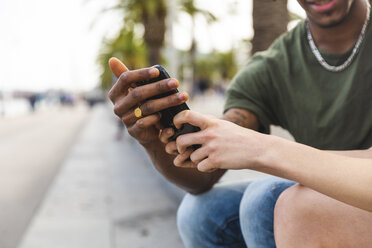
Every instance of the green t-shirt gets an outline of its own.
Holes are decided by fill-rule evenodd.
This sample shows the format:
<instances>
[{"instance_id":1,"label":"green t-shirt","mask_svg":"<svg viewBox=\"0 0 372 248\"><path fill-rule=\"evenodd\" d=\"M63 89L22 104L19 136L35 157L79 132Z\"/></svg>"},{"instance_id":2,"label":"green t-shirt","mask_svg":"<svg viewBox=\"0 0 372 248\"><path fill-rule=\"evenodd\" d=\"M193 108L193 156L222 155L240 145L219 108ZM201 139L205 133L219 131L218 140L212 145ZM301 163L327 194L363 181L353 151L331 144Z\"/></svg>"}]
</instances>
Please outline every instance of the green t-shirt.
<instances>
[{"instance_id":1,"label":"green t-shirt","mask_svg":"<svg viewBox=\"0 0 372 248\"><path fill-rule=\"evenodd\" d=\"M330 72L323 68L316 59L309 46L306 35L306 25L303 20L293 30L277 39L267 51L255 54L244 68L237 74L228 90L225 111L231 108L241 108L246 109L256 114L259 120L262 132L269 133L269 124L278 125L288 130L298 142L322 149L331 149L340 150L369 148L372 144L372 24L368 27L365 38L357 55L351 65L341 72ZM330 65L340 65L351 55L351 50L345 54L340 55L321 53Z\"/></svg>"}]
</instances>

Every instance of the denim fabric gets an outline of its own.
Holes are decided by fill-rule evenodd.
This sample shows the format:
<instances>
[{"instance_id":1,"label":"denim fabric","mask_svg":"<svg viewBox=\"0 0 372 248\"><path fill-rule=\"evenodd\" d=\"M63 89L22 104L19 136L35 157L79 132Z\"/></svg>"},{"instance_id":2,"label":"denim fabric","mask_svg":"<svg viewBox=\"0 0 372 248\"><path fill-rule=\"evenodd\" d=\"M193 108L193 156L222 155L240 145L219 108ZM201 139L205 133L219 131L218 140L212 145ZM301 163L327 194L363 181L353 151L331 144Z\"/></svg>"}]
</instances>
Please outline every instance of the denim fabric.
<instances>
[{"instance_id":1,"label":"denim fabric","mask_svg":"<svg viewBox=\"0 0 372 248\"><path fill-rule=\"evenodd\" d=\"M295 184L295 182L275 177L269 177L257 180L251 183L247 188L242 198L240 206L240 221L242 233L247 247L252 248L274 248L276 247L275 243L273 225L274 215L274 208L277 200L282 192L286 189Z\"/></svg>"},{"instance_id":2,"label":"denim fabric","mask_svg":"<svg viewBox=\"0 0 372 248\"><path fill-rule=\"evenodd\" d=\"M177 223L181 238L186 248L259 248L263 247L268 248L275 247L273 231L273 212L276 201L282 191L294 184L294 182L274 177L266 177L257 181L249 182L242 182L226 185L219 185L204 194L196 195L187 194L180 205L177 216Z\"/></svg>"}]
</instances>

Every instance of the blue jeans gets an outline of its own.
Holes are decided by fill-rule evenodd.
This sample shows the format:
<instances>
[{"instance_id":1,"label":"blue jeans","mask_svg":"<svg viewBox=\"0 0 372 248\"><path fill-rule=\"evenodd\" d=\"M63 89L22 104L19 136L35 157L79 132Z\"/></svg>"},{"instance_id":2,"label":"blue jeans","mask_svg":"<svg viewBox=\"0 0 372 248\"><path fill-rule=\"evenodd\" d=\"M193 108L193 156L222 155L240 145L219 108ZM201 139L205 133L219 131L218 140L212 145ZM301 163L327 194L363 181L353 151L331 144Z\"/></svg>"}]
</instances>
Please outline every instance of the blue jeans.
<instances>
[{"instance_id":1,"label":"blue jeans","mask_svg":"<svg viewBox=\"0 0 372 248\"><path fill-rule=\"evenodd\" d=\"M294 182L276 177L268 176L252 182L243 182L227 185L219 185L204 194L196 195L187 194L184 198L179 208L177 216L177 223L181 238L186 248L228 248L240 248L244 247L253 248L269 248L276 247L274 238L273 227L273 217L275 204L280 194L286 189L296 183Z\"/></svg>"}]
</instances>

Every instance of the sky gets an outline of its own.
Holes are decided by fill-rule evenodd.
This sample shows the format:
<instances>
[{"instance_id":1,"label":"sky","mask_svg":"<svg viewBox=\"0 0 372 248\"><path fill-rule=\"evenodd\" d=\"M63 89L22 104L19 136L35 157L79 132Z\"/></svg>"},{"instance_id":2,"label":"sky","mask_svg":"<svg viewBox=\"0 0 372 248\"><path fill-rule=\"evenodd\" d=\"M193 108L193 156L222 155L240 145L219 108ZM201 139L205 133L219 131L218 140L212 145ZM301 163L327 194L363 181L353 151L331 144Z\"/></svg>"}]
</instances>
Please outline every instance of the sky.
<instances>
[{"instance_id":1,"label":"sky","mask_svg":"<svg viewBox=\"0 0 372 248\"><path fill-rule=\"evenodd\" d=\"M40 91L48 89L64 89L78 91L91 89L99 85L99 68L96 61L103 37L112 37L118 32L121 22L120 13L112 12L102 12L102 10L115 4L117 0L107 0L103 1L93 0L0 0L0 91L24 90L33 91ZM253 33L251 15L252 10L251 1L241 0L218 0L218 6L215 0L197 0L197 6L208 10L218 17L218 22L208 26L201 16L196 19L197 27L195 31L198 42L198 49L202 52L207 52L215 49L223 51L228 50L236 44L239 40L252 38ZM185 14L178 13L174 15L172 38L168 36L168 43L179 49L187 50L190 42L191 19ZM304 16L303 12L295 0L289 0L289 9ZM242 28L243 24L248 28Z\"/></svg>"}]
</instances>

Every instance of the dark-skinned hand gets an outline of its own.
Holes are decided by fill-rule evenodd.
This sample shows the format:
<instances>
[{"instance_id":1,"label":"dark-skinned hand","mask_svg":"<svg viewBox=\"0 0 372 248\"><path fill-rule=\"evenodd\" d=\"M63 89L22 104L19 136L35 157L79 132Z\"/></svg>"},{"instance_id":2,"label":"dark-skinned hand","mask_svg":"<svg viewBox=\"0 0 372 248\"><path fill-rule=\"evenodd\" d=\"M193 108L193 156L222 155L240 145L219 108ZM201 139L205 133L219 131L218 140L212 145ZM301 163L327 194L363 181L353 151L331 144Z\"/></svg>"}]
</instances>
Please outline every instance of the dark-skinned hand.
<instances>
[{"instance_id":1,"label":"dark-skinned hand","mask_svg":"<svg viewBox=\"0 0 372 248\"><path fill-rule=\"evenodd\" d=\"M114 105L114 112L125 124L130 135L136 139L142 144L153 142L159 139L159 134L161 129L160 120L160 115L159 111L169 107L178 105L187 101L188 97L187 93L181 92L160 99L148 100L150 97L176 89L179 85L179 82L173 78L161 80L150 84L136 87L136 82L155 78L159 75L159 71L154 68L146 68L129 71L127 67L119 60L115 58L110 58L109 63L110 69L118 79L109 92L109 97ZM142 112L142 118L137 118L134 114L134 110L139 106Z\"/></svg>"}]
</instances>

